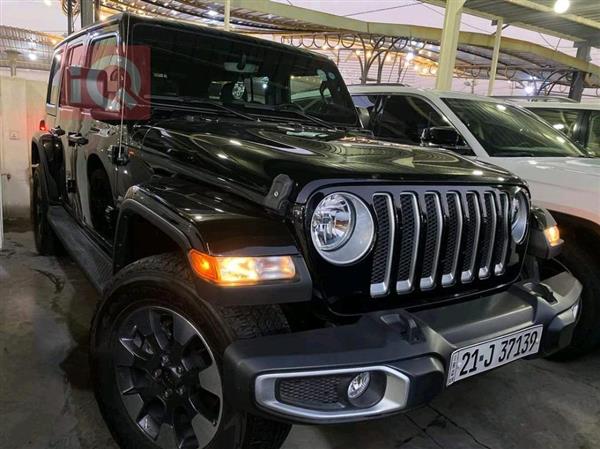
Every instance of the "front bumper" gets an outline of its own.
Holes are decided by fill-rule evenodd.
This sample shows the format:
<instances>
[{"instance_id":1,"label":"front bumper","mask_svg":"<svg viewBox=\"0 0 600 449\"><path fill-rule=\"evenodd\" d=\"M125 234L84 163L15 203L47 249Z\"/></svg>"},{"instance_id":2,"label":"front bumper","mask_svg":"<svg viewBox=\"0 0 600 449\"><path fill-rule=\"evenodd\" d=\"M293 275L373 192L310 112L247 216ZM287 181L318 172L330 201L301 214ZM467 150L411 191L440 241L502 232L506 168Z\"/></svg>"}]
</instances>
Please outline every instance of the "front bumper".
<instances>
[{"instance_id":1,"label":"front bumper","mask_svg":"<svg viewBox=\"0 0 600 449\"><path fill-rule=\"evenodd\" d=\"M235 342L226 349L224 362L225 397L237 407L253 413L294 423L326 423L356 421L381 416L416 407L430 401L446 387L446 369L452 353L457 349L537 325L544 326L538 357L552 354L570 343L577 318L573 311L579 300L582 285L571 275L565 272L537 284L521 282L502 292L459 303L426 309L410 313L402 309L367 313L355 324L273 336ZM336 404L335 391L342 397L347 391L348 379L367 370L382 385L381 394L375 402L358 404L342 401ZM289 397L305 398L301 403Z\"/></svg>"}]
</instances>

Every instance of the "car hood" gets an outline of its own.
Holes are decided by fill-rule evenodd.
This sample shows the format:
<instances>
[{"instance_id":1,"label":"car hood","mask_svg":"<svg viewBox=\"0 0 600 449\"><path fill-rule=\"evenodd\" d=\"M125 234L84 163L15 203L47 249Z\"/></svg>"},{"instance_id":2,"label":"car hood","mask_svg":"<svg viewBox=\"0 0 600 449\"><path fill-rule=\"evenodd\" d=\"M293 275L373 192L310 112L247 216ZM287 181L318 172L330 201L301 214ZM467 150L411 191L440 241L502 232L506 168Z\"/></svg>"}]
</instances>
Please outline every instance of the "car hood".
<instances>
[{"instance_id":1,"label":"car hood","mask_svg":"<svg viewBox=\"0 0 600 449\"><path fill-rule=\"evenodd\" d=\"M310 184L342 179L387 182L496 184L501 183L522 184L521 180L506 170L484 162L469 160L450 151L400 145L346 132L250 122L228 122L170 119L153 123L143 141L147 163L160 165L160 169L199 177L204 180L208 177L217 181L249 189L261 195L266 195L277 175L287 175L293 182L296 193Z\"/></svg>"},{"instance_id":2,"label":"car hood","mask_svg":"<svg viewBox=\"0 0 600 449\"><path fill-rule=\"evenodd\" d=\"M594 158L552 157L520 158L492 158L491 161L497 163L519 175L529 183L533 201L549 210L576 216L600 224L600 159Z\"/></svg>"},{"instance_id":3,"label":"car hood","mask_svg":"<svg viewBox=\"0 0 600 449\"><path fill-rule=\"evenodd\" d=\"M576 187L579 185L597 189L600 176L600 158L554 157L519 157L517 158L502 158L501 165L513 171L527 180L542 182L549 184L562 185L572 187ZM490 160L494 161L494 157Z\"/></svg>"}]
</instances>

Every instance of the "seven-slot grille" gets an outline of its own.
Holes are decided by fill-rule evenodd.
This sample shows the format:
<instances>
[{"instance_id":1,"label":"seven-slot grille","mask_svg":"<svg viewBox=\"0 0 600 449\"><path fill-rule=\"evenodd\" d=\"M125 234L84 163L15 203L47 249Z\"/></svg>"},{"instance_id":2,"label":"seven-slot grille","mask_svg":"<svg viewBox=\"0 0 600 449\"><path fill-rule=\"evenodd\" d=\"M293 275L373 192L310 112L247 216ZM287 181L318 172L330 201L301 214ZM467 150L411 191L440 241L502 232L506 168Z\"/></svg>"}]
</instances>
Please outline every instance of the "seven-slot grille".
<instances>
[{"instance_id":1,"label":"seven-slot grille","mask_svg":"<svg viewBox=\"0 0 600 449\"><path fill-rule=\"evenodd\" d=\"M508 193L494 189L455 190L450 189L443 191L426 190L418 191L407 191L394 195L390 193L374 193L372 202L377 222L377 238L374 250L370 293L373 298L395 293L402 295L418 290L423 291L470 283L477 279L483 280L504 274L508 255L510 230Z\"/></svg>"}]
</instances>

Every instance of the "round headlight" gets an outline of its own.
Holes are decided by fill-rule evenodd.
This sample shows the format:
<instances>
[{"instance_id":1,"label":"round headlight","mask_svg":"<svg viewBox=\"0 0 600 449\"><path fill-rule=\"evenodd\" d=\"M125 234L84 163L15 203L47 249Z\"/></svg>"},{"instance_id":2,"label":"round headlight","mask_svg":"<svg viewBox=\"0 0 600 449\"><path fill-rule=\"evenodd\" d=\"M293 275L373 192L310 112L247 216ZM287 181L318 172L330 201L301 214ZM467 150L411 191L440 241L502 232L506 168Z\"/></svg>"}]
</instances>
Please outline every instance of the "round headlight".
<instances>
[{"instance_id":1,"label":"round headlight","mask_svg":"<svg viewBox=\"0 0 600 449\"><path fill-rule=\"evenodd\" d=\"M513 197L511 209L511 231L513 240L518 244L522 243L525 237L527 230L529 210L527 197L524 192L520 191Z\"/></svg>"},{"instance_id":2,"label":"round headlight","mask_svg":"<svg viewBox=\"0 0 600 449\"><path fill-rule=\"evenodd\" d=\"M337 265L346 265L355 262L364 256L370 250L374 236L374 225L372 217L366 205L356 196L346 193L335 193L327 196L320 201L313 214L311 221L311 238L316 249L322 257L328 261Z\"/></svg>"}]
</instances>

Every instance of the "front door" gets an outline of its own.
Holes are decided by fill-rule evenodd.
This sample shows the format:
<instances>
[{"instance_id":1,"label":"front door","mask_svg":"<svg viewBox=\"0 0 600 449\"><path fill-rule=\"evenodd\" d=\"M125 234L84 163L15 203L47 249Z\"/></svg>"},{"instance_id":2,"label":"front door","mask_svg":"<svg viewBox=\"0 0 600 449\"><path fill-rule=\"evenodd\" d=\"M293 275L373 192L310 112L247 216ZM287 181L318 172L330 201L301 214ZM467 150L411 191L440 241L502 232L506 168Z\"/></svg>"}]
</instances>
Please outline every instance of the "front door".
<instances>
[{"instance_id":1,"label":"front door","mask_svg":"<svg viewBox=\"0 0 600 449\"><path fill-rule=\"evenodd\" d=\"M92 115L92 108L104 109L113 99L104 97L101 104L91 104L82 111L81 127L78 136L79 142L75 157L75 177L79 190L82 212L82 220L85 226L93 230L108 242L112 241L116 216L116 157L121 138L122 128L120 123L109 123L95 119ZM93 71L106 71L109 85L108 92L114 92L119 83L119 56L118 35L113 32L93 37L88 46L86 66Z\"/></svg>"},{"instance_id":2,"label":"front door","mask_svg":"<svg viewBox=\"0 0 600 449\"><path fill-rule=\"evenodd\" d=\"M67 100L66 96L68 79L66 70L63 70L60 92L58 100L58 104L54 126L55 133L60 137L62 143L64 158L64 180L59 188L62 193L62 197L65 204L72 212L76 219L81 220L82 214L80 196L76 180L76 163L77 145L74 141L74 137L80 134L82 122L82 111L80 107L67 104ZM82 67L84 62L85 52L85 48L83 38L70 44L66 51L63 67Z\"/></svg>"}]
</instances>

